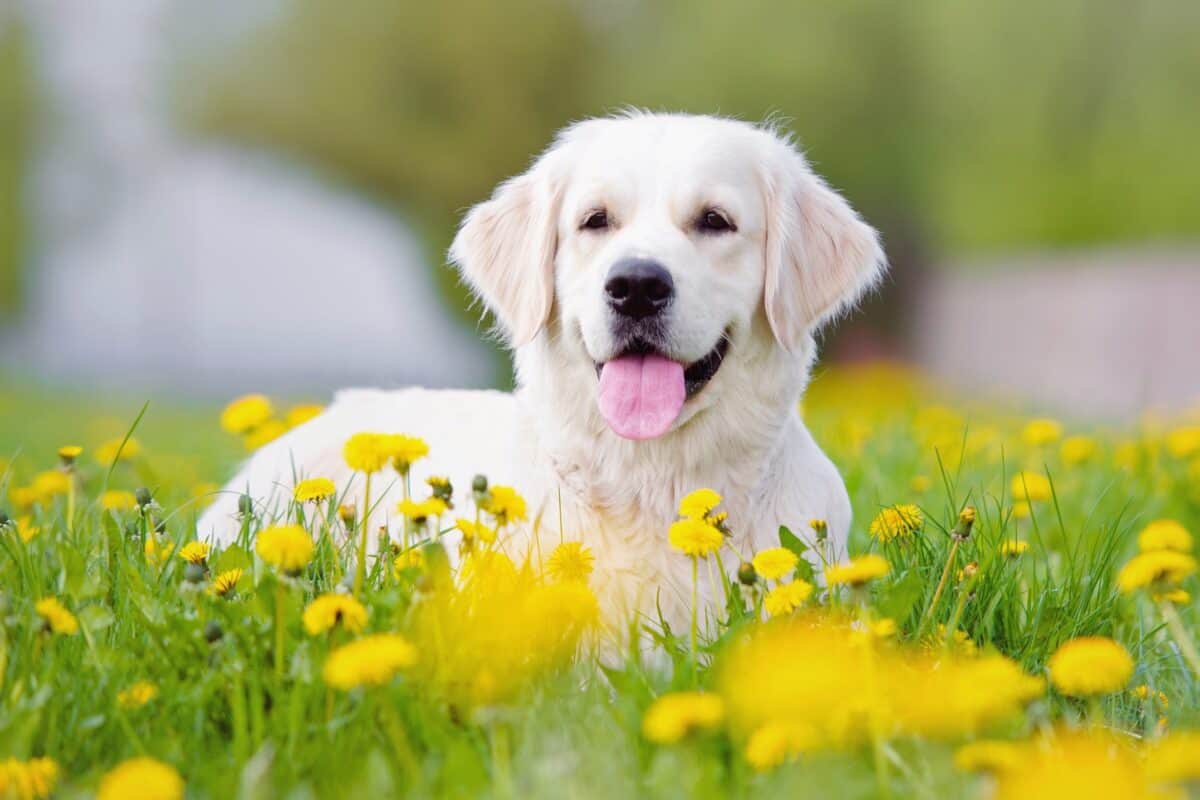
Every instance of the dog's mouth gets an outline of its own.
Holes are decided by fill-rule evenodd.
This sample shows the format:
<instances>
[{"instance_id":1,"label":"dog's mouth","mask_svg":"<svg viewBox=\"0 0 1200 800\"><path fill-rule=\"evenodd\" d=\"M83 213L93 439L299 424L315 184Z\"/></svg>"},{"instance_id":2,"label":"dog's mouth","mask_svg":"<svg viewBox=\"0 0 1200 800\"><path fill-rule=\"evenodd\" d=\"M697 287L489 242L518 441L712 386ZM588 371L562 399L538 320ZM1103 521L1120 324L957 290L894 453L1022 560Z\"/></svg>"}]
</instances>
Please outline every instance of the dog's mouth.
<instances>
[{"instance_id":1,"label":"dog's mouth","mask_svg":"<svg viewBox=\"0 0 1200 800\"><path fill-rule=\"evenodd\" d=\"M730 337L727 331L704 357L686 366L668 357L652 344L641 339L632 339L615 358L596 364L599 380L598 400L601 413L612 430L623 438L638 440L657 438L667 432L678 417L686 400L698 394L716 375L730 347Z\"/></svg>"}]
</instances>

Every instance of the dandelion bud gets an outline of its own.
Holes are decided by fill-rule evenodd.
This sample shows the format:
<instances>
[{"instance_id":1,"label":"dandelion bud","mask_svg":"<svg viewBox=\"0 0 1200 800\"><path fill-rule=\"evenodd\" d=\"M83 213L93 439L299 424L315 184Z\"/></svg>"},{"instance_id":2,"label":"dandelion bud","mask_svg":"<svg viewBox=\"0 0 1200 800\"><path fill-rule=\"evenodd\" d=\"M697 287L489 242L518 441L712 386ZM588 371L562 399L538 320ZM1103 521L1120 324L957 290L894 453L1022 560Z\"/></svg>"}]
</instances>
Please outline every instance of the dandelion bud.
<instances>
[{"instance_id":1,"label":"dandelion bud","mask_svg":"<svg viewBox=\"0 0 1200 800\"><path fill-rule=\"evenodd\" d=\"M220 625L215 621L209 621L206 625L204 631L204 638L208 643L213 644L223 638L223 631Z\"/></svg>"},{"instance_id":2,"label":"dandelion bud","mask_svg":"<svg viewBox=\"0 0 1200 800\"><path fill-rule=\"evenodd\" d=\"M352 504L341 504L338 509L338 516L347 527L354 527L357 514L356 506Z\"/></svg>"},{"instance_id":3,"label":"dandelion bud","mask_svg":"<svg viewBox=\"0 0 1200 800\"><path fill-rule=\"evenodd\" d=\"M165 534L167 530L167 525L165 520L160 518L154 517L154 528L157 534Z\"/></svg>"},{"instance_id":4,"label":"dandelion bud","mask_svg":"<svg viewBox=\"0 0 1200 800\"><path fill-rule=\"evenodd\" d=\"M249 516L253 514L253 499L247 494L241 494L238 499L238 513L243 516Z\"/></svg>"},{"instance_id":5,"label":"dandelion bud","mask_svg":"<svg viewBox=\"0 0 1200 800\"><path fill-rule=\"evenodd\" d=\"M188 563L185 568L184 575L185 581L191 584L199 584L205 581L207 570L201 563Z\"/></svg>"},{"instance_id":6,"label":"dandelion bud","mask_svg":"<svg viewBox=\"0 0 1200 800\"><path fill-rule=\"evenodd\" d=\"M965 565L959 572L958 577L960 582L969 580L975 577L978 573L979 567L977 562L972 561Z\"/></svg>"},{"instance_id":7,"label":"dandelion bud","mask_svg":"<svg viewBox=\"0 0 1200 800\"><path fill-rule=\"evenodd\" d=\"M973 525L976 519L976 509L971 506L967 506L960 513L956 527L953 534L957 540L964 541L970 537Z\"/></svg>"},{"instance_id":8,"label":"dandelion bud","mask_svg":"<svg viewBox=\"0 0 1200 800\"><path fill-rule=\"evenodd\" d=\"M4 510L0 510L0 527L7 525L11 520L8 514Z\"/></svg>"},{"instance_id":9,"label":"dandelion bud","mask_svg":"<svg viewBox=\"0 0 1200 800\"><path fill-rule=\"evenodd\" d=\"M482 474L478 474L474 476L472 483L472 490L476 493L485 493L488 489L488 480L486 476Z\"/></svg>"},{"instance_id":10,"label":"dandelion bud","mask_svg":"<svg viewBox=\"0 0 1200 800\"><path fill-rule=\"evenodd\" d=\"M823 542L827 539L828 533L828 526L826 520L822 519L812 519L810 522L810 526L813 531L818 542Z\"/></svg>"},{"instance_id":11,"label":"dandelion bud","mask_svg":"<svg viewBox=\"0 0 1200 800\"><path fill-rule=\"evenodd\" d=\"M758 576L754 566L748 562L742 562L739 566L737 573L737 578L740 583L747 586L752 586L757 582Z\"/></svg>"},{"instance_id":12,"label":"dandelion bud","mask_svg":"<svg viewBox=\"0 0 1200 800\"><path fill-rule=\"evenodd\" d=\"M453 486L448 477L435 476L427 478L426 482L431 488L433 497L440 499L448 505L452 507Z\"/></svg>"},{"instance_id":13,"label":"dandelion bud","mask_svg":"<svg viewBox=\"0 0 1200 800\"><path fill-rule=\"evenodd\" d=\"M145 487L140 487L135 490L135 499L137 504L140 508L144 508L153 502L153 497L151 491Z\"/></svg>"}]
</instances>

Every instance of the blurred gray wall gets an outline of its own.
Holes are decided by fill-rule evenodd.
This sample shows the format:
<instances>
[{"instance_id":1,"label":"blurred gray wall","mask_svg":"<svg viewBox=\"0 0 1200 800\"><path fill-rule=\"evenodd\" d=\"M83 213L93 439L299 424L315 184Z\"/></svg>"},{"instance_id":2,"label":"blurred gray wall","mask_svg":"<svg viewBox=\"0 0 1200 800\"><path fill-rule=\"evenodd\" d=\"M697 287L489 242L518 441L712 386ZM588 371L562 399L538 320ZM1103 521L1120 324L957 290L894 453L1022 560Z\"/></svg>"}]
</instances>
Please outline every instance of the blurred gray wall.
<instances>
[{"instance_id":1,"label":"blurred gray wall","mask_svg":"<svg viewBox=\"0 0 1200 800\"><path fill-rule=\"evenodd\" d=\"M116 4L80 0L32 0L23 6L33 34L36 64L45 92L38 162L30 192L34 208L35 248L29 300L20 326L0 333L0 362L14 370L73 381L222 395L245 390L322 392L346 384L484 385L493 379L496 365L475 334L452 321L438 295L419 243L393 213L285 163L250 150L192 142L171 128L165 76L181 35L176 4L165 0L122 0Z\"/></svg>"},{"instance_id":2,"label":"blurred gray wall","mask_svg":"<svg viewBox=\"0 0 1200 800\"><path fill-rule=\"evenodd\" d=\"M1085 251L1052 255L1030 255L991 264L937 270L919 301L915 331L917 359L926 369L958 386L1026 399L1061 414L1102 418L1132 418L1146 409L1180 410L1200 407L1200 248L1171 248Z\"/></svg>"}]
</instances>

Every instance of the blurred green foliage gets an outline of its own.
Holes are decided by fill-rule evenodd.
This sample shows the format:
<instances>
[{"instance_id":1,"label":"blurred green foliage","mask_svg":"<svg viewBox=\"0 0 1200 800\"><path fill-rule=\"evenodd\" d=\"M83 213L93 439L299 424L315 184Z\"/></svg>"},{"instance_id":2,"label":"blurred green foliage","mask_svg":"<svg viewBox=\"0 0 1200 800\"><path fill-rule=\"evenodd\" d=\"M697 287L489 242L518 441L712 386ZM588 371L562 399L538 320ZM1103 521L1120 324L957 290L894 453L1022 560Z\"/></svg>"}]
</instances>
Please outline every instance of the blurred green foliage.
<instances>
[{"instance_id":1,"label":"blurred green foliage","mask_svg":"<svg viewBox=\"0 0 1200 800\"><path fill-rule=\"evenodd\" d=\"M527 162L564 122L628 104L729 114L751 119L780 114L798 133L812 160L891 238L917 239L925 250L957 256L1005 249L1193 236L1200 232L1199 182L1200 88L1200 4L1188 0L1131 3L1120 0L913 2L794 2L690 0L589 4L550 0L453 0L432 4L362 0L351 5L294 0L280 24L254 37L201 82L205 93L194 120L203 129L288 151L401 207L424 231L434 253L446 246L457 214Z\"/></svg>"},{"instance_id":2,"label":"blurred green foliage","mask_svg":"<svg viewBox=\"0 0 1200 800\"><path fill-rule=\"evenodd\" d=\"M15 18L9 19L0 14L0 322L14 314L20 309L23 259L27 252L27 222L24 202L26 170L31 149L33 86L28 37L25 30Z\"/></svg>"}]
</instances>

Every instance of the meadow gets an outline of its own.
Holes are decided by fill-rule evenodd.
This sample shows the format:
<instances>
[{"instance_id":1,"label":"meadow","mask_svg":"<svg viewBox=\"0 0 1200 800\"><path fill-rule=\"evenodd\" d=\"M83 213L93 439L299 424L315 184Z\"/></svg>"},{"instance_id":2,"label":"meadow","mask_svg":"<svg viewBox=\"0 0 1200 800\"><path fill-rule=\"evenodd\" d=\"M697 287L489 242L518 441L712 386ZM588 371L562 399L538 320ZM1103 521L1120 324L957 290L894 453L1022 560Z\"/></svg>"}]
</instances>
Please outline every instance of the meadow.
<instances>
[{"instance_id":1,"label":"meadow","mask_svg":"<svg viewBox=\"0 0 1200 800\"><path fill-rule=\"evenodd\" d=\"M702 486L682 501L679 520L660 534L681 558L723 573L727 599L718 619L699 617L684 631L648 619L627 621L653 644L600 658L601 621L588 582L593 556L571 541L539 560L503 552L506 531L525 515L519 491L477 478L468 507L449 508L442 483L408 487L406 536L373 559L356 558L367 534L360 510L339 503L341 488L316 479L299 484L285 518L265 518L252 497L244 500L239 543L223 549L194 539L195 518L243 453L317 411L252 397L225 408L94 400L6 381L0 406L0 797L217 798L432 796L461 797L1164 798L1200 796L1200 629L1192 533L1200 531L1200 412L1105 428L1030 416L1013 404L962 398L896 365L828 370L817 376L800 411L845 476L855 509L849 562L826 563L821 520L797 520L780 532L778 549L737 553L725 537L739 522L722 515L719 496ZM390 431L346 443L352 468L403 482L423 443ZM448 530L462 534L462 566L453 568L440 539Z\"/></svg>"}]
</instances>

